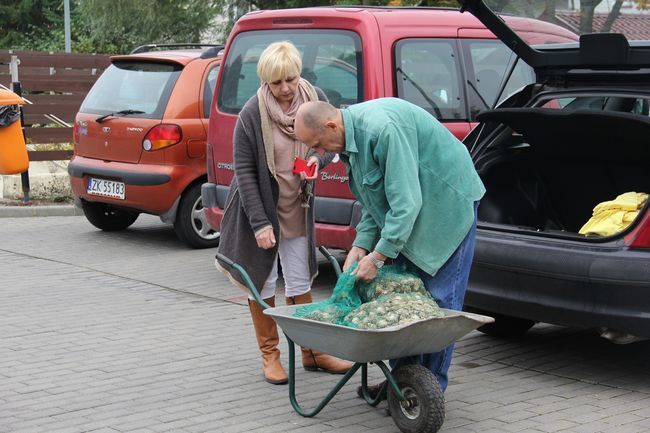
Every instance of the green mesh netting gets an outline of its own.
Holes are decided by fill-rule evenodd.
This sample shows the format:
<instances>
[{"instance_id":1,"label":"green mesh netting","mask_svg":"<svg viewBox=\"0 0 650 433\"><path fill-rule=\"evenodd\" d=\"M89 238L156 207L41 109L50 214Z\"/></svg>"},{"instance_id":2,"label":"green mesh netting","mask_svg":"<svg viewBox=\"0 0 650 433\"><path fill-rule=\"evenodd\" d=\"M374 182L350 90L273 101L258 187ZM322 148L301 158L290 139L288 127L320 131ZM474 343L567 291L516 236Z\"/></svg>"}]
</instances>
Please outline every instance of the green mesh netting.
<instances>
[{"instance_id":1,"label":"green mesh netting","mask_svg":"<svg viewBox=\"0 0 650 433\"><path fill-rule=\"evenodd\" d=\"M363 281L355 282L355 277L352 273L356 267L356 263L349 269L340 275L331 297L327 300L297 308L293 316L362 329L376 329L405 324L427 318L445 316L426 289L421 279L404 265L392 265L382 267L373 281L367 283Z\"/></svg>"}]
</instances>

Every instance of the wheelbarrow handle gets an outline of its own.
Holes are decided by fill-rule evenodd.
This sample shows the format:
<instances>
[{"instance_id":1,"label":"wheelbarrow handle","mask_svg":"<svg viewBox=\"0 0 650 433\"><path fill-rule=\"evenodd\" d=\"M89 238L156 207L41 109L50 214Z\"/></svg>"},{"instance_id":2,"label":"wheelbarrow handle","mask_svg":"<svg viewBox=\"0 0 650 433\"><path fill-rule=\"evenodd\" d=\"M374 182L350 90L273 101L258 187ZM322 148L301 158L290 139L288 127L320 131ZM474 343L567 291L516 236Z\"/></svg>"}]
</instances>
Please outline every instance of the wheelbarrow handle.
<instances>
[{"instance_id":1,"label":"wheelbarrow handle","mask_svg":"<svg viewBox=\"0 0 650 433\"><path fill-rule=\"evenodd\" d=\"M341 269L339 264L335 257L333 256L325 246L319 246L319 250L330 262L334 268L337 277L342 273Z\"/></svg>"},{"instance_id":2,"label":"wheelbarrow handle","mask_svg":"<svg viewBox=\"0 0 650 433\"><path fill-rule=\"evenodd\" d=\"M255 286L248 274L242 266L234 262L220 253L216 252L216 259L221 262L225 264L230 268L235 270L239 273L248 289L250 290L255 300L261 307L264 310L271 307L261 298L259 290Z\"/></svg>"},{"instance_id":3,"label":"wheelbarrow handle","mask_svg":"<svg viewBox=\"0 0 650 433\"><path fill-rule=\"evenodd\" d=\"M222 254L218 252L216 253L216 257L219 261L223 262L230 267L234 267L234 262Z\"/></svg>"}]
</instances>

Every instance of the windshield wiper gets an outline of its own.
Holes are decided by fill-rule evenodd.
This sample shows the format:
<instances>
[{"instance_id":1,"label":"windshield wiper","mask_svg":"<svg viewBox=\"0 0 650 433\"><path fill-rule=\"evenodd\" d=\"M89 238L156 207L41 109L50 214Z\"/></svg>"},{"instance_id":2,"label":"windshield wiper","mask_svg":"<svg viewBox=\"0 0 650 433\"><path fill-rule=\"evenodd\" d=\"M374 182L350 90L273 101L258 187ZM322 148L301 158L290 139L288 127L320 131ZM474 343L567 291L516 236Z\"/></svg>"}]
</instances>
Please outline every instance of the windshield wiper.
<instances>
[{"instance_id":1,"label":"windshield wiper","mask_svg":"<svg viewBox=\"0 0 650 433\"><path fill-rule=\"evenodd\" d=\"M429 104L434 111L436 115L438 120L442 120L442 116L441 111L438 106L433 100L432 98L428 96L425 90L411 77L404 71L403 71L401 67L397 67L396 70L398 72L404 77L404 79L408 80Z\"/></svg>"},{"instance_id":2,"label":"windshield wiper","mask_svg":"<svg viewBox=\"0 0 650 433\"><path fill-rule=\"evenodd\" d=\"M94 120L98 123L101 123L107 119L109 117L122 116L134 114L141 114L145 113L144 111L128 109L124 110L123 110L107 114L99 117Z\"/></svg>"}]
</instances>

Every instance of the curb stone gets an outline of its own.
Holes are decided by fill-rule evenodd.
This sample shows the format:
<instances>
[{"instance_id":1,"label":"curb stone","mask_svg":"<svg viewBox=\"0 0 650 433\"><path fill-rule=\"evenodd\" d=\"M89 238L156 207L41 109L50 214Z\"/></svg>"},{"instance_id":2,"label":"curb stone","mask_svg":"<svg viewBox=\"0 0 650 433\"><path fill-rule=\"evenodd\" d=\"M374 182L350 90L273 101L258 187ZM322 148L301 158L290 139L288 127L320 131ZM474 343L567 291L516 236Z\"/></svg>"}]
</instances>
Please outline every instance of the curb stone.
<instances>
[{"instance_id":1,"label":"curb stone","mask_svg":"<svg viewBox=\"0 0 650 433\"><path fill-rule=\"evenodd\" d=\"M83 211L73 205L46 205L44 206L0 206L0 218L31 217L64 216L78 216L83 215Z\"/></svg>"}]
</instances>

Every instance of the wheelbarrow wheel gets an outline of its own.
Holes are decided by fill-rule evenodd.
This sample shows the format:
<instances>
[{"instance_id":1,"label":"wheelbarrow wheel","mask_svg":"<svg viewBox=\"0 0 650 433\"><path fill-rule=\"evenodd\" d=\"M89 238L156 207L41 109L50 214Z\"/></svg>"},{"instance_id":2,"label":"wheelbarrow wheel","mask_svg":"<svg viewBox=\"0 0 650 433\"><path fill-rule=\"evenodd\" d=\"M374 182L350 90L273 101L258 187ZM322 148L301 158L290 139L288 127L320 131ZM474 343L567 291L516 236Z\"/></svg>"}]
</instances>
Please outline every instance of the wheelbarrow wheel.
<instances>
[{"instance_id":1,"label":"wheelbarrow wheel","mask_svg":"<svg viewBox=\"0 0 650 433\"><path fill-rule=\"evenodd\" d=\"M420 365L413 364L400 367L392 374L406 401L400 401L389 385L387 399L392 418L402 433L435 433L440 429L444 421L445 413L444 395L434 374L426 368Z\"/></svg>"}]
</instances>

